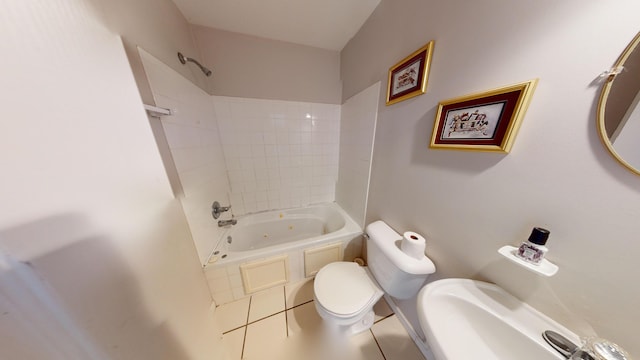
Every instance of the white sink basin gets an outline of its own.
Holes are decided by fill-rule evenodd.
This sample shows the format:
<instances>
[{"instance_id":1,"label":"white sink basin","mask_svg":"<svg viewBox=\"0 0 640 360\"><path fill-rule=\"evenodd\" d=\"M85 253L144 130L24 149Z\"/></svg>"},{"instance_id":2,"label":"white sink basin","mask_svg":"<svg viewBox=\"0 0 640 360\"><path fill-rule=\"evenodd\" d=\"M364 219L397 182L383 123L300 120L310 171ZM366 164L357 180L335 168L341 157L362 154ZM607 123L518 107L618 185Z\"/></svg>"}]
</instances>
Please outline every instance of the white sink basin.
<instances>
[{"instance_id":1,"label":"white sink basin","mask_svg":"<svg viewBox=\"0 0 640 360\"><path fill-rule=\"evenodd\" d=\"M430 283L421 290L418 296L418 317L428 343L437 360L467 360L471 359L492 360L546 360L565 359L544 341L541 335L545 330L554 330L577 344L581 343L579 337L554 321L508 293L496 285L467 279L446 279Z\"/></svg>"}]
</instances>

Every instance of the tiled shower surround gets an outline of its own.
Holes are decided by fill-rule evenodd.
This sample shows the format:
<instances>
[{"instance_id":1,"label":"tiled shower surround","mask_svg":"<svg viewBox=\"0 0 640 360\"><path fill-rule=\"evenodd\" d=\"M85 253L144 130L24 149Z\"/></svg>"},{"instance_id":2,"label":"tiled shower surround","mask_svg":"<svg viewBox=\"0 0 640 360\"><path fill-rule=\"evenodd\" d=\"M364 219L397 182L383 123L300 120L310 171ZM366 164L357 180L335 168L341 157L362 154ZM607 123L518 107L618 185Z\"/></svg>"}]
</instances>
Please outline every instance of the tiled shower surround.
<instances>
[{"instance_id":1,"label":"tiled shower surround","mask_svg":"<svg viewBox=\"0 0 640 360\"><path fill-rule=\"evenodd\" d=\"M294 207L323 202L335 201L335 186L338 175L340 128L340 105L213 96L213 100L231 187L230 201L233 205L233 214L238 215L259 211Z\"/></svg>"}]
</instances>

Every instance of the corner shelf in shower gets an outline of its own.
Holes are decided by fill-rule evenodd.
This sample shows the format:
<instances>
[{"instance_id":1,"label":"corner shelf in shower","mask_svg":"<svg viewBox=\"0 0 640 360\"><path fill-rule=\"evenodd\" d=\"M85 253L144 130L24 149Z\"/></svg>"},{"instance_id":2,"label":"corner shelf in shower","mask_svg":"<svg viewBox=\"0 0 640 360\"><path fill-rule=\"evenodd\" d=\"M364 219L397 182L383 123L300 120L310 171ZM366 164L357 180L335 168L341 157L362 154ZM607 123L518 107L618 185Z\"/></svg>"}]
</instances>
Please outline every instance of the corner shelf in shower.
<instances>
[{"instance_id":1,"label":"corner shelf in shower","mask_svg":"<svg viewBox=\"0 0 640 360\"><path fill-rule=\"evenodd\" d=\"M498 252L509 260L527 269L528 270L544 276L549 277L555 275L560 268L546 259L543 259L541 263L537 265L529 263L521 259L515 255L518 248L513 246L506 245L500 248Z\"/></svg>"},{"instance_id":2,"label":"corner shelf in shower","mask_svg":"<svg viewBox=\"0 0 640 360\"><path fill-rule=\"evenodd\" d=\"M169 116L173 115L173 111L170 109L155 106L146 104L144 104L144 107L148 114L153 117Z\"/></svg>"}]
</instances>

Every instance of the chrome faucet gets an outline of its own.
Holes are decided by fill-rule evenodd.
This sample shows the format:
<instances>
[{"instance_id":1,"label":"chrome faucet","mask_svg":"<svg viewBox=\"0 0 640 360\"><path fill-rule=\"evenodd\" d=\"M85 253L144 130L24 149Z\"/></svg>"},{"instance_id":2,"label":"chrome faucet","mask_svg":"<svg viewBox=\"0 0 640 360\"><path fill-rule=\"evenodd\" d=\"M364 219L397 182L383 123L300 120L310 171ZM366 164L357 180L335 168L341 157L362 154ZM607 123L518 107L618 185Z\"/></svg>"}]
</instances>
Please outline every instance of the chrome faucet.
<instances>
[{"instance_id":1,"label":"chrome faucet","mask_svg":"<svg viewBox=\"0 0 640 360\"><path fill-rule=\"evenodd\" d=\"M578 346L562 335L554 331L548 330L543 332L542 336L547 343L548 343L557 351L567 359L595 360L590 354L585 351L581 350Z\"/></svg>"},{"instance_id":2,"label":"chrome faucet","mask_svg":"<svg viewBox=\"0 0 640 360\"><path fill-rule=\"evenodd\" d=\"M235 225L237 224L237 220L235 219L231 219L229 220L219 220L218 222L218 226L221 227L227 226L230 225Z\"/></svg>"},{"instance_id":3,"label":"chrome faucet","mask_svg":"<svg viewBox=\"0 0 640 360\"><path fill-rule=\"evenodd\" d=\"M231 209L231 205L226 207L221 206L219 202L218 201L214 201L212 205L212 215L214 219L218 219L219 218L221 213L224 212L225 212Z\"/></svg>"}]
</instances>

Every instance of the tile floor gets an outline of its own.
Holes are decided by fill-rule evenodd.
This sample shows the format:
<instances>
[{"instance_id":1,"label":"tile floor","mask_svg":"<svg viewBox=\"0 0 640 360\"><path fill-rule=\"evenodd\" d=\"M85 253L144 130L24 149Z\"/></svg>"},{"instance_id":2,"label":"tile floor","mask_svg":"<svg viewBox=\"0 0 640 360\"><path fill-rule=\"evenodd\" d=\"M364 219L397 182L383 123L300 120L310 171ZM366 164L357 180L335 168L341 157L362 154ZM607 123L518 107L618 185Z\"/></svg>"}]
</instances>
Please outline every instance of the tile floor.
<instances>
[{"instance_id":1,"label":"tile floor","mask_svg":"<svg viewBox=\"0 0 640 360\"><path fill-rule=\"evenodd\" d=\"M327 360L426 360L383 298L375 307L376 321L370 330L348 338L335 336L317 313L313 301L313 281L307 281L297 284L274 288L257 293L250 297L219 306L216 310L216 316L223 332L223 340L233 360L247 359L251 360L292 359Z\"/></svg>"}]
</instances>

